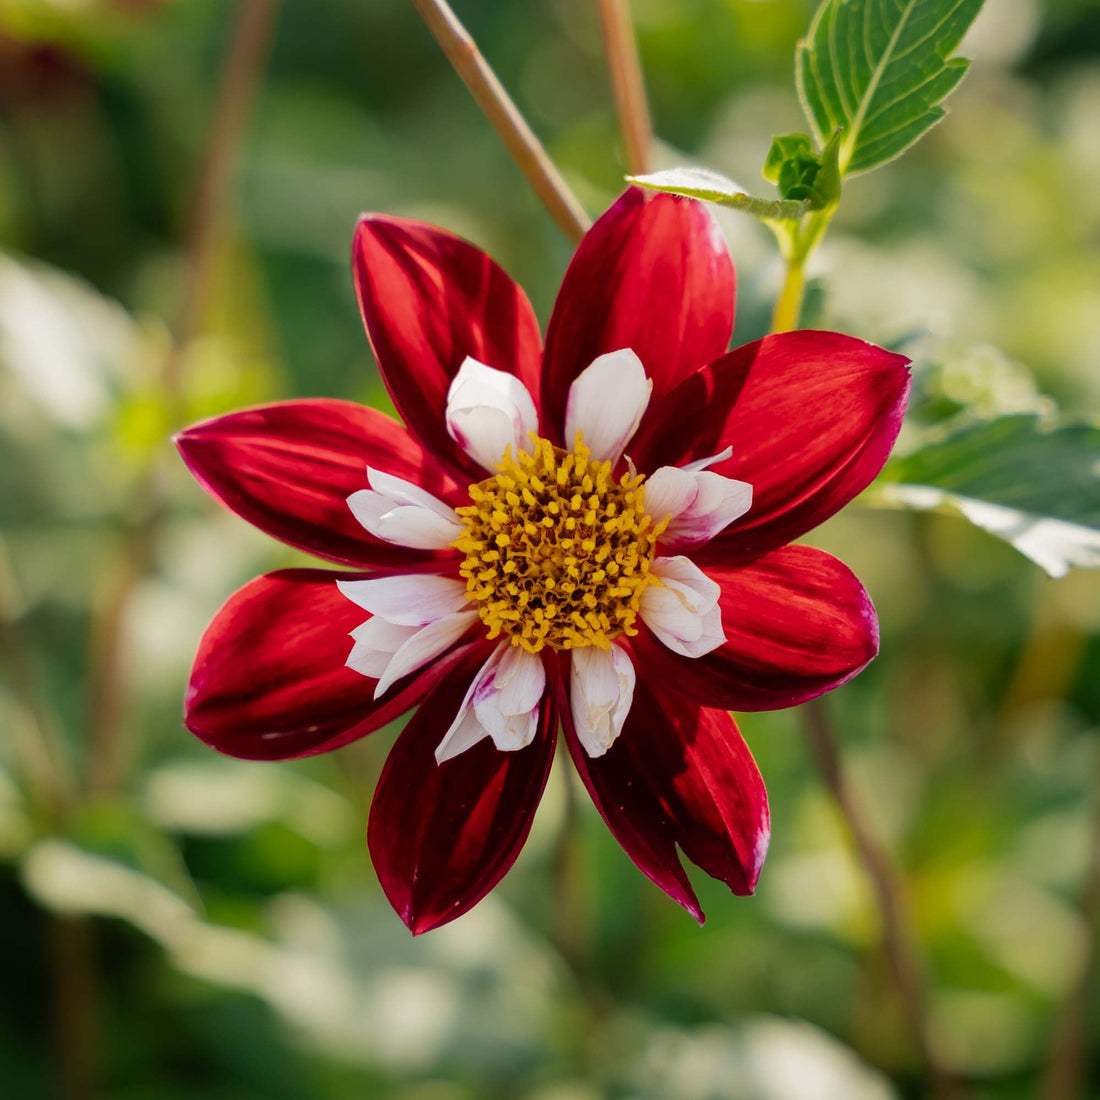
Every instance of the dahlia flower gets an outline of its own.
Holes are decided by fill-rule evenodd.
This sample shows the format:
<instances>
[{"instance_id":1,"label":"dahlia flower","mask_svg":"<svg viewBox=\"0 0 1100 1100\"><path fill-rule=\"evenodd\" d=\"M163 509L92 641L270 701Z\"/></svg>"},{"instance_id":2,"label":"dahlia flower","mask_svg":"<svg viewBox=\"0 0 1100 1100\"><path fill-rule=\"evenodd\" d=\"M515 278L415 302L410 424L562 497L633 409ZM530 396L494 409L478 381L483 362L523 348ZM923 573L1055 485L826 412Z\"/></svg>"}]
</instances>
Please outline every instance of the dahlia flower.
<instances>
[{"instance_id":1,"label":"dahlia flower","mask_svg":"<svg viewBox=\"0 0 1100 1100\"><path fill-rule=\"evenodd\" d=\"M354 232L353 265L359 304L380 371L404 425L375 410L335 399L292 400L236 412L185 429L176 440L189 469L210 494L262 531L345 569L289 568L257 578L228 599L201 639L186 699L185 725L204 742L237 758L288 759L337 749L417 707L389 755L372 802L367 840L382 888L414 934L466 912L504 876L526 840L561 733L580 778L614 836L641 871L702 922L703 914L676 850L741 896L753 892L769 842L765 784L729 710L766 710L799 704L846 682L878 652L877 618L867 592L846 566L822 550L790 543L850 502L879 472L895 440L909 391L907 359L847 336L810 330L775 335L729 352L736 289L733 264L710 211L695 201L630 190L590 229L568 268L543 340L525 293L483 251L441 229L391 216L365 215Z\"/></svg>"}]
</instances>

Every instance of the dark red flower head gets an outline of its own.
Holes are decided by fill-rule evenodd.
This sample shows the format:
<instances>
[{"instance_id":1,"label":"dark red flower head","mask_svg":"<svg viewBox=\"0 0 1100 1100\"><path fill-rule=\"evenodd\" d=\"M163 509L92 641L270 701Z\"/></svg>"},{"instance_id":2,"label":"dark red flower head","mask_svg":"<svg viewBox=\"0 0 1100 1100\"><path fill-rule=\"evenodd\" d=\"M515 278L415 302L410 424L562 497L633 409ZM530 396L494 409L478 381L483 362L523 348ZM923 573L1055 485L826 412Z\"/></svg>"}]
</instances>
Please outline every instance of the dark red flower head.
<instances>
[{"instance_id":1,"label":"dark red flower head","mask_svg":"<svg viewBox=\"0 0 1100 1100\"><path fill-rule=\"evenodd\" d=\"M878 651L877 619L868 595L847 567L821 550L789 544L852 500L879 472L898 434L910 384L906 358L845 336L812 330L772 336L729 352L735 296L734 267L709 210L694 201L630 190L587 233L566 273L544 340L524 293L484 252L440 229L395 217L364 216L352 245L355 283L369 338L404 427L377 411L335 400L288 401L234 413L187 429L176 441L191 471L213 496L270 535L353 570L288 569L255 579L227 601L201 640L186 700L186 724L201 740L234 757L280 760L332 750L419 706L389 756L374 798L367 841L385 893L414 933L436 927L467 911L505 875L525 840L553 758L559 722L577 770L612 832L641 871L700 920L703 916L676 850L739 894L752 893L767 849L770 820L763 781L729 711L784 708L819 696L857 674Z\"/></svg>"}]
</instances>

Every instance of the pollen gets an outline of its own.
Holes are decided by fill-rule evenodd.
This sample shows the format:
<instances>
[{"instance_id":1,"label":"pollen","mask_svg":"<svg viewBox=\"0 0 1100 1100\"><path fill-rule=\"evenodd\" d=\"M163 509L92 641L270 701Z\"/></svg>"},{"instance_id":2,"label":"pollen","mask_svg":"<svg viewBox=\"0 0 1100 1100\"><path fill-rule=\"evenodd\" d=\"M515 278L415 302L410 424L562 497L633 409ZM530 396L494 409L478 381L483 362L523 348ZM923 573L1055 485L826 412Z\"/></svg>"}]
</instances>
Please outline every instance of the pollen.
<instances>
[{"instance_id":1,"label":"pollen","mask_svg":"<svg viewBox=\"0 0 1100 1100\"><path fill-rule=\"evenodd\" d=\"M495 477L469 487L471 505L456 509L465 529L453 545L466 556L459 570L466 583L467 597L475 603L492 639L505 635L514 644L536 654L546 646L562 650L594 645L607 650L615 636L635 634L640 597L648 586L661 583L650 570L656 542L668 520L655 521L644 511L644 476L630 472L615 480L610 462L593 460L579 433L573 452L556 449L545 439L533 437L533 453L506 451Z\"/></svg>"}]
</instances>

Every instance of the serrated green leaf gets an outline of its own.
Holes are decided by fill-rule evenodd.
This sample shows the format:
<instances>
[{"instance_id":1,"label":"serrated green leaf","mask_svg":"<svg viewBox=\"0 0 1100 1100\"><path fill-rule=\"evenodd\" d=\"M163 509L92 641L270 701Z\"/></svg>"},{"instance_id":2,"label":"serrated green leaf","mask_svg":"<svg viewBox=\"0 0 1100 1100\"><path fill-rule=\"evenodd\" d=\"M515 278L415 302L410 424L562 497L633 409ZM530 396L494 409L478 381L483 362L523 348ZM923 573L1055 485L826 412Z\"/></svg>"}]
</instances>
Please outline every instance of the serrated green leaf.
<instances>
[{"instance_id":1,"label":"serrated green leaf","mask_svg":"<svg viewBox=\"0 0 1100 1100\"><path fill-rule=\"evenodd\" d=\"M890 461L877 492L881 500L923 510L948 508L959 512L978 526L1007 541L1054 576L1064 575L1072 566L1100 567L1100 426L1087 423L1068 423L1048 428L1038 415L1018 414L970 425L903 457Z\"/></svg>"},{"instance_id":2,"label":"serrated green leaf","mask_svg":"<svg viewBox=\"0 0 1100 1100\"><path fill-rule=\"evenodd\" d=\"M807 35L796 49L796 80L805 111L821 144L838 127L845 129L840 150L840 170L848 175L866 171L897 157L946 114L940 103L962 78L970 62L951 56L982 6L982 0L822 0Z\"/></svg>"},{"instance_id":3,"label":"serrated green leaf","mask_svg":"<svg viewBox=\"0 0 1100 1100\"><path fill-rule=\"evenodd\" d=\"M720 174L702 168L680 167L643 175L626 177L629 182L646 188L716 203L736 209L762 219L798 219L811 208L808 200L764 199L750 195L735 182Z\"/></svg>"}]
</instances>

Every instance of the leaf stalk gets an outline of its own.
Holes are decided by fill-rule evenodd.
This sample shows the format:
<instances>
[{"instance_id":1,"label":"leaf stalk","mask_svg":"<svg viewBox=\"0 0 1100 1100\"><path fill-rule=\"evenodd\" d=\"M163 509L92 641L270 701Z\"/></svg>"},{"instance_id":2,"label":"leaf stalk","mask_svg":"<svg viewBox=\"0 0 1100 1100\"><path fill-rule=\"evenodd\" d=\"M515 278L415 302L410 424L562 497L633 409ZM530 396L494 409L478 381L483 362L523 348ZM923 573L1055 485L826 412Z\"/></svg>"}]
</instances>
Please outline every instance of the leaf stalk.
<instances>
[{"instance_id":1,"label":"leaf stalk","mask_svg":"<svg viewBox=\"0 0 1100 1100\"><path fill-rule=\"evenodd\" d=\"M913 932L912 919L904 886L887 852L874 834L861 804L842 767L838 738L824 700L818 698L800 707L806 738L813 758L847 826L858 859L871 885L882 930L883 946L906 1019L915 1040L930 1081L931 1095L939 1100L961 1100L966 1094L957 1080L941 1063L931 1033L925 979Z\"/></svg>"}]
</instances>

